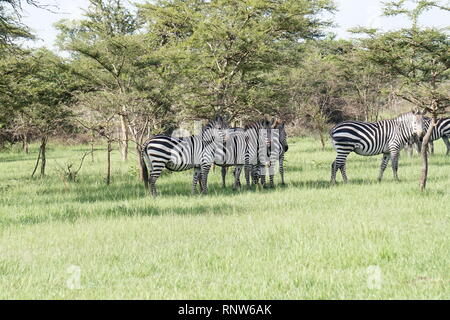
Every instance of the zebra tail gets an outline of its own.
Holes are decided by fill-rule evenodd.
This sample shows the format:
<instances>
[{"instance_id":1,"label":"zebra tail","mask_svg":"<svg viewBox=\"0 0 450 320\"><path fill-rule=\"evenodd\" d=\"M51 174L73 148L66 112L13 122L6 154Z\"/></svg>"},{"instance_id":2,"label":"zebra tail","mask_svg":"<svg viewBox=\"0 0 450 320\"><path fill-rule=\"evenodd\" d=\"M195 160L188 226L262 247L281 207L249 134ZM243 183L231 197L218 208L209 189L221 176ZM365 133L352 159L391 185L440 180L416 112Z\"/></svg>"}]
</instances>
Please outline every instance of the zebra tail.
<instances>
[{"instance_id":1,"label":"zebra tail","mask_svg":"<svg viewBox=\"0 0 450 320\"><path fill-rule=\"evenodd\" d=\"M142 150L142 154L140 159L142 167L142 176L145 188L146 189L148 189L149 185L149 174L148 169L152 170L152 167L151 162L146 150L147 148L147 143L143 146Z\"/></svg>"}]
</instances>

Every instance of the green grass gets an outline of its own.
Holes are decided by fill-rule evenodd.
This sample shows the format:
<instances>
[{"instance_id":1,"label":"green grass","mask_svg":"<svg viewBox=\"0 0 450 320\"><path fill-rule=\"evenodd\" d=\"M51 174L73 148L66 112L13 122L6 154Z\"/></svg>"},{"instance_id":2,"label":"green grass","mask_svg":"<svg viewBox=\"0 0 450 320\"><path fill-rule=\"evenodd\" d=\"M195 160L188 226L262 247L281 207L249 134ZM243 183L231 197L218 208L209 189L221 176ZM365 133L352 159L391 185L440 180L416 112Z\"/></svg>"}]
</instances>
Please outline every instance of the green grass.
<instances>
[{"instance_id":1,"label":"green grass","mask_svg":"<svg viewBox=\"0 0 450 320\"><path fill-rule=\"evenodd\" d=\"M399 174L401 182L393 181L390 167L386 171L384 182L376 182L380 157L363 157L353 154L349 158L347 171L351 182L329 187L330 165L335 155L331 148L321 151L317 140L291 139L286 166L287 187L255 191L243 189L236 192L220 188L220 170L211 173L209 196L190 196L191 172L164 175L158 182L160 196L154 199L146 195L141 184L137 181L135 161L121 162L118 153L114 152L112 186L104 186L105 150L98 150L93 163L87 158L77 183L63 183L55 171L56 163L79 157L87 146L64 147L50 144L48 174L44 179L30 179L38 147L29 156L15 151L0 154L0 298L99 299L131 298L136 299L327 299L422 299L427 298L450 299L450 176L449 157L445 157L443 142L436 143L436 155L431 158L428 191L419 193L420 159L401 156ZM69 289L66 282L73 274L69 273L70 266L79 266L81 289ZM381 275L380 287L368 287L369 266L379 267Z\"/></svg>"}]
</instances>

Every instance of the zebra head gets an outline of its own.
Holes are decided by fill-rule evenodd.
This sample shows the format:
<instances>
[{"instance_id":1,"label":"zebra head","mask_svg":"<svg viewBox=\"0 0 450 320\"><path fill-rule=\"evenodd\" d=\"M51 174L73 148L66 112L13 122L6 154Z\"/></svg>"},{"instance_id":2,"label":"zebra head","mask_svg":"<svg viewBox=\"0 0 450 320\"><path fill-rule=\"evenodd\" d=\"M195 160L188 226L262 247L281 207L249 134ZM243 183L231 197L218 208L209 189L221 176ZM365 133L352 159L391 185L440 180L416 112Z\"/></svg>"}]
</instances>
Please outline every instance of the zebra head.
<instances>
[{"instance_id":1,"label":"zebra head","mask_svg":"<svg viewBox=\"0 0 450 320\"><path fill-rule=\"evenodd\" d=\"M425 132L425 123L424 116L423 112L418 109L415 109L411 111L412 120L411 124L412 126L413 134L417 136L419 139L423 137Z\"/></svg>"},{"instance_id":2,"label":"zebra head","mask_svg":"<svg viewBox=\"0 0 450 320\"><path fill-rule=\"evenodd\" d=\"M202 141L207 144L216 143L222 146L227 139L229 134L228 131L229 125L225 119L218 115L214 120L211 121L202 128Z\"/></svg>"},{"instance_id":3,"label":"zebra head","mask_svg":"<svg viewBox=\"0 0 450 320\"><path fill-rule=\"evenodd\" d=\"M287 135L285 129L285 123L278 120L276 120L273 126L273 128L278 130L279 137L279 141L285 153L286 152L287 152L289 148L287 141Z\"/></svg>"}]
</instances>

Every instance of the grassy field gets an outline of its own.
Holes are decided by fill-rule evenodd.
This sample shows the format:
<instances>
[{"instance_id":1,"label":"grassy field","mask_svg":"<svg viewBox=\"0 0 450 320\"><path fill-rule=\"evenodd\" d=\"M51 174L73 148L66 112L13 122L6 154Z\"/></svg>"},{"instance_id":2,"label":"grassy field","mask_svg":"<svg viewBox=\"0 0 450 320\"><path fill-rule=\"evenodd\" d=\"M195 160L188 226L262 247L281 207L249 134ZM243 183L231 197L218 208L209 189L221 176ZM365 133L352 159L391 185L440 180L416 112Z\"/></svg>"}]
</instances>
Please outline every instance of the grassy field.
<instances>
[{"instance_id":1,"label":"grassy field","mask_svg":"<svg viewBox=\"0 0 450 320\"><path fill-rule=\"evenodd\" d=\"M135 160L121 163L118 152L114 152L112 186L104 186L105 153L103 149L96 152L94 163L87 159L77 183L63 183L55 170L57 164L71 158L79 158L87 146L64 147L50 144L48 168L48 176L43 179L30 179L37 151L36 145L29 156L15 150L0 154L0 298L94 299L98 298L153 299L345 299L422 299L427 298L450 299L450 157L444 157L444 143L436 142L437 154L431 158L428 190L423 194L418 191L420 160L402 154L399 172L400 182L393 181L390 166L386 171L384 182L376 182L380 157L363 157L353 154L349 156L348 168L349 184L329 187L330 165L335 155L331 147L321 151L317 141L304 138L291 139L286 166L287 187L270 190L231 190L231 175L228 180L230 187L223 191L220 185L220 170L211 173L209 196L190 196L191 172L164 175L158 182L160 196L154 199L146 195L141 184L137 181Z\"/></svg>"}]
</instances>

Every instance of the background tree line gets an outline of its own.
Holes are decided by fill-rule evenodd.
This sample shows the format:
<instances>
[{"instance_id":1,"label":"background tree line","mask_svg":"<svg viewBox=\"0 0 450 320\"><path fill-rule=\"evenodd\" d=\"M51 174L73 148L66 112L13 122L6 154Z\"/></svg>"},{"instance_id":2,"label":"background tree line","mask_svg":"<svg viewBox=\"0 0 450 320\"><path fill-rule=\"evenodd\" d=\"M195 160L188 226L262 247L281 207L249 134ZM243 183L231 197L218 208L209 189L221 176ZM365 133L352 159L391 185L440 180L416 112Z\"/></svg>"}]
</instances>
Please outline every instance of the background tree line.
<instances>
[{"instance_id":1,"label":"background tree line","mask_svg":"<svg viewBox=\"0 0 450 320\"><path fill-rule=\"evenodd\" d=\"M407 15L412 23L408 28L389 32L358 28L354 40L340 40L328 31L333 21L324 19L325 13L333 13L336 9L332 0L160 0L129 6L120 0L89 0L89 6L81 20L62 20L55 25L59 32L57 46L67 54L62 57L46 49L24 50L19 44L21 39L34 37L21 22L21 0L0 0L0 145L21 142L26 153L31 139L40 141L39 163L41 176L45 174L45 152L49 137L56 135L88 134L95 138L102 137L107 145L108 158L114 144L118 143L123 160L127 160L130 150L137 153L147 137L155 133L170 132L184 121L195 119L209 119L218 114L225 115L233 123L238 125L251 119L275 116L291 123L292 133L315 132L325 147L327 131L331 125L345 119L376 121L398 112L396 102L404 101L430 112L434 121L446 112L449 100L449 73L450 57L448 29L424 28L417 23L420 15L433 7L449 11L442 1L405 0L386 2L384 15ZM26 0L30 4L45 7L45 1Z\"/></svg>"}]
</instances>

